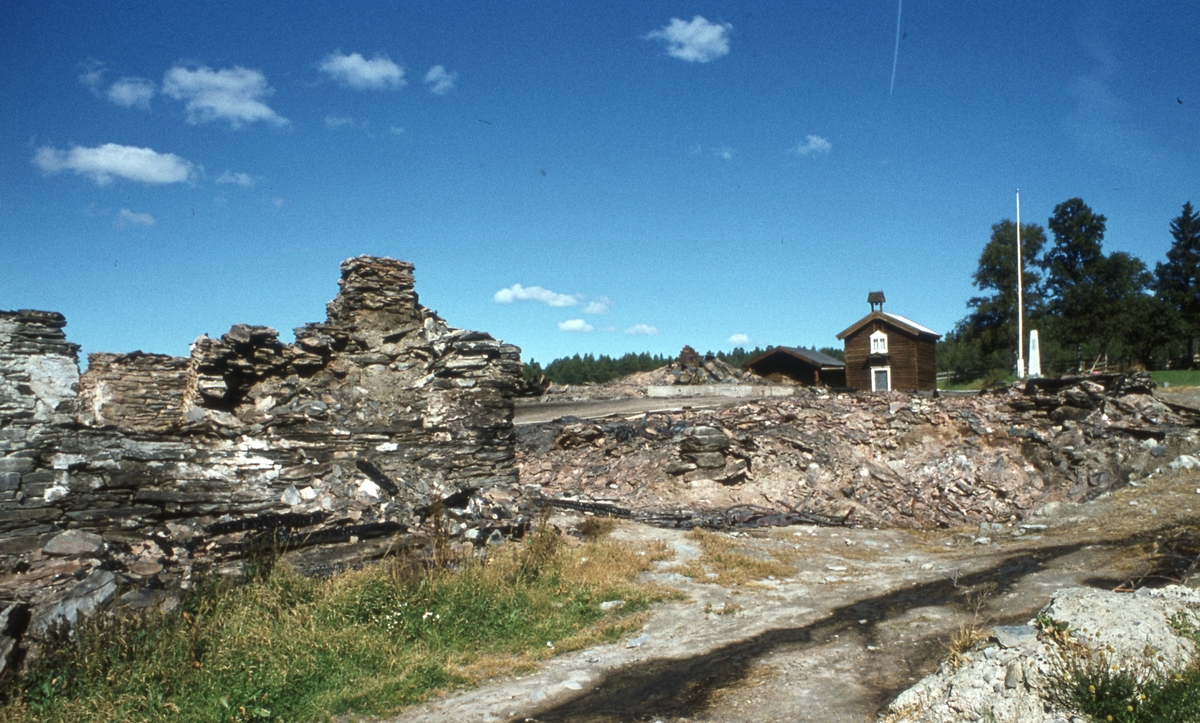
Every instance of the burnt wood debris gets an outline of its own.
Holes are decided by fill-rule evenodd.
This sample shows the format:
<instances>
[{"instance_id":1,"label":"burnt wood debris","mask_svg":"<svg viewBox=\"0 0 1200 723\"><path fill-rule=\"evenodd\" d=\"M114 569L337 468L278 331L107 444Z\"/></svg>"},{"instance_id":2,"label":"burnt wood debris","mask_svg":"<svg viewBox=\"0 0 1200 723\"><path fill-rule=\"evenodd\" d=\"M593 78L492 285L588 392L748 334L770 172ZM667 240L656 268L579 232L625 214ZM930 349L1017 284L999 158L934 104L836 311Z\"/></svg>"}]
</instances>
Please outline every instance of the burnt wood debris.
<instances>
[{"instance_id":1,"label":"burnt wood debris","mask_svg":"<svg viewBox=\"0 0 1200 723\"><path fill-rule=\"evenodd\" d=\"M1083 499L1170 465L1194 463L1200 412L1159 400L1146 373L1036 380L978 397L943 397L896 392L855 394L798 386L790 396L765 398L710 410L681 408L642 414L513 426L514 398L521 386L520 349L482 333L453 328L418 302L411 263L365 256L343 261L339 295L327 305L327 320L295 329L295 343L285 345L273 328L238 324L219 337L200 336L186 359L154 354L91 354L83 375L62 314L40 311L0 312L0 673L85 616L110 608L171 608L201 575L241 575L256 556L300 549L290 560L304 573L325 574L402 549L420 552L441 539L459 554L477 554L522 534L546 506L667 526L721 528L788 524L1007 527L1018 531L1027 513L1047 501ZM748 383L744 374L691 352L668 370L676 384Z\"/></svg>"}]
</instances>

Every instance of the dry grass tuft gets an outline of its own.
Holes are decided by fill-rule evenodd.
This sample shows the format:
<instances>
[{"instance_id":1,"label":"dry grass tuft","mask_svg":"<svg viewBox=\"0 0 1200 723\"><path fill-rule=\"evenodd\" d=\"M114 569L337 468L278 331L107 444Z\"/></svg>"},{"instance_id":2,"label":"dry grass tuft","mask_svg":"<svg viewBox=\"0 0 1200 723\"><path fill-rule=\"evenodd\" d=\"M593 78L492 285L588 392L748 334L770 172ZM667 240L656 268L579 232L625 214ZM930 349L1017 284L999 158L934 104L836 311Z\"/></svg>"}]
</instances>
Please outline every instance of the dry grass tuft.
<instances>
[{"instance_id":1,"label":"dry grass tuft","mask_svg":"<svg viewBox=\"0 0 1200 723\"><path fill-rule=\"evenodd\" d=\"M779 578L791 576L796 572L796 567L780 561L773 556L762 557L748 546L742 545L729 536L696 528L687 534L698 543L701 549L701 556L681 567L678 572L699 582L720 584L724 586L744 584L765 579L772 576Z\"/></svg>"},{"instance_id":2,"label":"dry grass tuft","mask_svg":"<svg viewBox=\"0 0 1200 723\"><path fill-rule=\"evenodd\" d=\"M977 644L989 639L984 630L991 621L990 616L985 615L984 611L996 590L994 583L988 583L966 593L960 603L970 618L962 622L946 644L946 661L952 668L956 668L964 661L963 655Z\"/></svg>"},{"instance_id":3,"label":"dry grass tuft","mask_svg":"<svg viewBox=\"0 0 1200 723\"><path fill-rule=\"evenodd\" d=\"M590 541L594 541L604 537L611 533L616 527L616 520L608 517L586 516L582 522L578 525L577 530L583 539Z\"/></svg>"}]
</instances>

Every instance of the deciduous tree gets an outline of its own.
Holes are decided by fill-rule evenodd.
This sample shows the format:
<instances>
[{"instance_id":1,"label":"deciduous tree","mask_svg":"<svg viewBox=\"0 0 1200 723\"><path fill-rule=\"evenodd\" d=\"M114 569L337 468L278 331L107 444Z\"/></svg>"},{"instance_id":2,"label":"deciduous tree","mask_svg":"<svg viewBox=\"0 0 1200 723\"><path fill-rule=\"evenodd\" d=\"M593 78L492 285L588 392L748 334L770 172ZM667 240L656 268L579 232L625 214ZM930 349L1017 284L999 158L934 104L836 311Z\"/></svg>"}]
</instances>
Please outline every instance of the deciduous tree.
<instances>
[{"instance_id":1,"label":"deciduous tree","mask_svg":"<svg viewBox=\"0 0 1200 723\"><path fill-rule=\"evenodd\" d=\"M972 310L959 329L962 343L977 345L981 360L993 360L996 366L1008 368L1016 348L1018 328L1017 259L1017 225L1006 219L992 226L991 238L984 248L972 281L977 288L991 294L972 298L966 303ZM1022 260L1026 270L1023 275L1024 299L1027 317L1036 318L1040 312L1042 301L1040 277L1036 271L1046 239L1044 230L1038 224L1021 224Z\"/></svg>"}]
</instances>

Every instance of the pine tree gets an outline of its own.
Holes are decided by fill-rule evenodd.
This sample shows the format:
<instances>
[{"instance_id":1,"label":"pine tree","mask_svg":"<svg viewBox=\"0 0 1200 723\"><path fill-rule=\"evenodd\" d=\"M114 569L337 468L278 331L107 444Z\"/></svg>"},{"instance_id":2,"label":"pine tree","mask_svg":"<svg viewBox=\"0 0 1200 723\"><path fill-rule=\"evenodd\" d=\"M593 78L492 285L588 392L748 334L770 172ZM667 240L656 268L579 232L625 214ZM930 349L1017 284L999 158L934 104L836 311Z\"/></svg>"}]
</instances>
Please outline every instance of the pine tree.
<instances>
[{"instance_id":1,"label":"pine tree","mask_svg":"<svg viewBox=\"0 0 1200 723\"><path fill-rule=\"evenodd\" d=\"M1200 332L1200 215L1195 213L1189 201L1184 204L1181 215L1170 222L1170 231L1174 240L1166 255L1167 263L1157 263L1155 270L1155 288L1158 296L1174 306L1183 320L1187 337L1188 361L1190 366L1195 352L1194 339Z\"/></svg>"}]
</instances>

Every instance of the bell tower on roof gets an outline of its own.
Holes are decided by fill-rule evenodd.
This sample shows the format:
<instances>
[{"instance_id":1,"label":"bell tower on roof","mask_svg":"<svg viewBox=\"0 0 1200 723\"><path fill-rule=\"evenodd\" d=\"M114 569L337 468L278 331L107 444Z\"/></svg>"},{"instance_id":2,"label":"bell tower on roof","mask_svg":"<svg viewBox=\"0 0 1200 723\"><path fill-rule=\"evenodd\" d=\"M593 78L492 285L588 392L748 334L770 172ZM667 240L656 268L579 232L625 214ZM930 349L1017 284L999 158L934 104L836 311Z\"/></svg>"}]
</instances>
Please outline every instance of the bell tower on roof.
<instances>
[{"instance_id":1,"label":"bell tower on roof","mask_svg":"<svg viewBox=\"0 0 1200 723\"><path fill-rule=\"evenodd\" d=\"M868 295L868 302L871 308L872 312L877 311L883 312L882 311L885 300L884 292L882 290L878 291L871 291Z\"/></svg>"}]
</instances>

